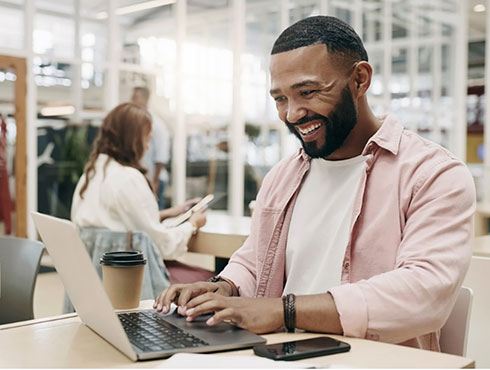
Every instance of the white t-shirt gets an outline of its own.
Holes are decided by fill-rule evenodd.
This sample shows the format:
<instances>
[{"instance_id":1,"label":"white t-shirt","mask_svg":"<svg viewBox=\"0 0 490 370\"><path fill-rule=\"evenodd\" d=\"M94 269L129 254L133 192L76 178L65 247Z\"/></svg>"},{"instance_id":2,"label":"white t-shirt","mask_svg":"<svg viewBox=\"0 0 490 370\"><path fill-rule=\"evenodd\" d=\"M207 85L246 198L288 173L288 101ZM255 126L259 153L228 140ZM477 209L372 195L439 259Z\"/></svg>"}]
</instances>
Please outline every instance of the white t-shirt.
<instances>
[{"instance_id":1,"label":"white t-shirt","mask_svg":"<svg viewBox=\"0 0 490 370\"><path fill-rule=\"evenodd\" d=\"M153 178L155 169L155 163L161 163L168 165L170 154L170 136L167 128L164 122L159 119L156 115L150 112L152 119L152 132L148 147L148 149L141 160L143 166L148 169L147 177L153 182ZM160 171L159 179L162 181L168 182L168 172L165 168Z\"/></svg>"},{"instance_id":2,"label":"white t-shirt","mask_svg":"<svg viewBox=\"0 0 490 370\"><path fill-rule=\"evenodd\" d=\"M115 231L145 231L157 247L162 259L175 259L187 251L187 245L192 233L193 227L190 222L186 222L176 227L168 228L159 221L159 213L157 201L143 174L136 169L128 166L124 166L104 154L100 154L95 163L95 174L91 179L82 199L80 195L80 189L85 183L85 174L80 178L74 193L71 211L71 219L78 227L94 227L105 228Z\"/></svg>"},{"instance_id":3,"label":"white t-shirt","mask_svg":"<svg viewBox=\"0 0 490 370\"><path fill-rule=\"evenodd\" d=\"M350 233L350 228L353 210L353 204L362 173L365 167L365 156L358 156L350 159L335 161L330 161L322 159L312 159L309 172L299 193L293 211L288 236L286 251L286 282L284 293L305 294L315 294L324 293L332 287L340 285L342 264Z\"/></svg>"}]
</instances>

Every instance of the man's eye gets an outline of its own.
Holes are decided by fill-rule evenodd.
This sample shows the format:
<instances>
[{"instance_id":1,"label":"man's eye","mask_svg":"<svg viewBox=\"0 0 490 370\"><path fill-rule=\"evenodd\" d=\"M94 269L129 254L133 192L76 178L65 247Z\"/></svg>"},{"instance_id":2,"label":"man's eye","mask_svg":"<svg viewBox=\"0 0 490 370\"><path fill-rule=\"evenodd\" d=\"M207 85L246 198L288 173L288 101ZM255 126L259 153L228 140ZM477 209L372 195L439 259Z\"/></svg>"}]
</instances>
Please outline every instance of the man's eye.
<instances>
[{"instance_id":1,"label":"man's eye","mask_svg":"<svg viewBox=\"0 0 490 370\"><path fill-rule=\"evenodd\" d=\"M316 92L318 90L306 90L308 91L303 91L299 94L302 96L308 96Z\"/></svg>"},{"instance_id":2,"label":"man's eye","mask_svg":"<svg viewBox=\"0 0 490 370\"><path fill-rule=\"evenodd\" d=\"M285 97L283 96L277 96L279 97L275 97L274 99L276 103L279 103L285 101Z\"/></svg>"}]
</instances>

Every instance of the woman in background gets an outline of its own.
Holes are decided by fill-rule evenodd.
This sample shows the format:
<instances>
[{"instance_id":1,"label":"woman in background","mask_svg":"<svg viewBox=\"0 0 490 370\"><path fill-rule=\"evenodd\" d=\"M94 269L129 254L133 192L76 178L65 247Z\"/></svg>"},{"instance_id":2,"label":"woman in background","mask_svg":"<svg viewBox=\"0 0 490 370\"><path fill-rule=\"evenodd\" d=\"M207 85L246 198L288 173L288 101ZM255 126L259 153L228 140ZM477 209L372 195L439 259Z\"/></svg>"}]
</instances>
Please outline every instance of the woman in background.
<instances>
[{"instance_id":1,"label":"woman in background","mask_svg":"<svg viewBox=\"0 0 490 370\"><path fill-rule=\"evenodd\" d=\"M145 231L157 248L162 259L176 259L186 252L189 239L206 221L206 216L204 211L194 213L189 220L176 227L169 228L160 222L165 218L177 216L185 211L187 207L197 201L191 200L182 205L159 211L156 199L149 181L145 175L147 170L141 166L140 161L148 145L152 124L151 117L145 109L131 103L123 103L116 107L106 116L100 129L84 172L76 187L72 202L71 219L79 227L105 228L114 231Z\"/></svg>"}]
</instances>

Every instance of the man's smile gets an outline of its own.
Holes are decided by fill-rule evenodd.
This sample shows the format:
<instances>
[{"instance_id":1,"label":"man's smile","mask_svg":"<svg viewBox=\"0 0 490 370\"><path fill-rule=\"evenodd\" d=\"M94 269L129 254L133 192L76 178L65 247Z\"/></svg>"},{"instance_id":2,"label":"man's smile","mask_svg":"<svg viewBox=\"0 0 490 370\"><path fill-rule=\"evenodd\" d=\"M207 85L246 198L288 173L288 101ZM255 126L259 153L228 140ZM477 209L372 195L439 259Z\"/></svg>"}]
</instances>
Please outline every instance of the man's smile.
<instances>
[{"instance_id":1,"label":"man's smile","mask_svg":"<svg viewBox=\"0 0 490 370\"><path fill-rule=\"evenodd\" d=\"M323 120L316 119L306 123L298 125L295 125L294 128L301 136L301 137L307 141L310 141L315 134L317 133L324 123Z\"/></svg>"}]
</instances>

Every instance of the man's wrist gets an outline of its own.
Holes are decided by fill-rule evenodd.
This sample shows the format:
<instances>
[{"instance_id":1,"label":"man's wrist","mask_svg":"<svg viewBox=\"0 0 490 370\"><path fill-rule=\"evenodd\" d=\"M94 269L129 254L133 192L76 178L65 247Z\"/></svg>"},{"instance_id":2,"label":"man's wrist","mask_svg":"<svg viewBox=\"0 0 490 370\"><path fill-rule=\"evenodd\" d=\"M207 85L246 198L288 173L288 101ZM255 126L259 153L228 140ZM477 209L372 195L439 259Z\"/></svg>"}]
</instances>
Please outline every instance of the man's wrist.
<instances>
[{"instance_id":1,"label":"man's wrist","mask_svg":"<svg viewBox=\"0 0 490 370\"><path fill-rule=\"evenodd\" d=\"M291 293L282 297L283 304L284 322L285 327L287 332L294 333L296 325L296 312L295 295Z\"/></svg>"},{"instance_id":2,"label":"man's wrist","mask_svg":"<svg viewBox=\"0 0 490 370\"><path fill-rule=\"evenodd\" d=\"M227 279L217 275L209 279L208 278L208 282L212 282L218 284L223 287L227 287L225 289L229 296L238 296L238 290L233 282Z\"/></svg>"}]
</instances>

